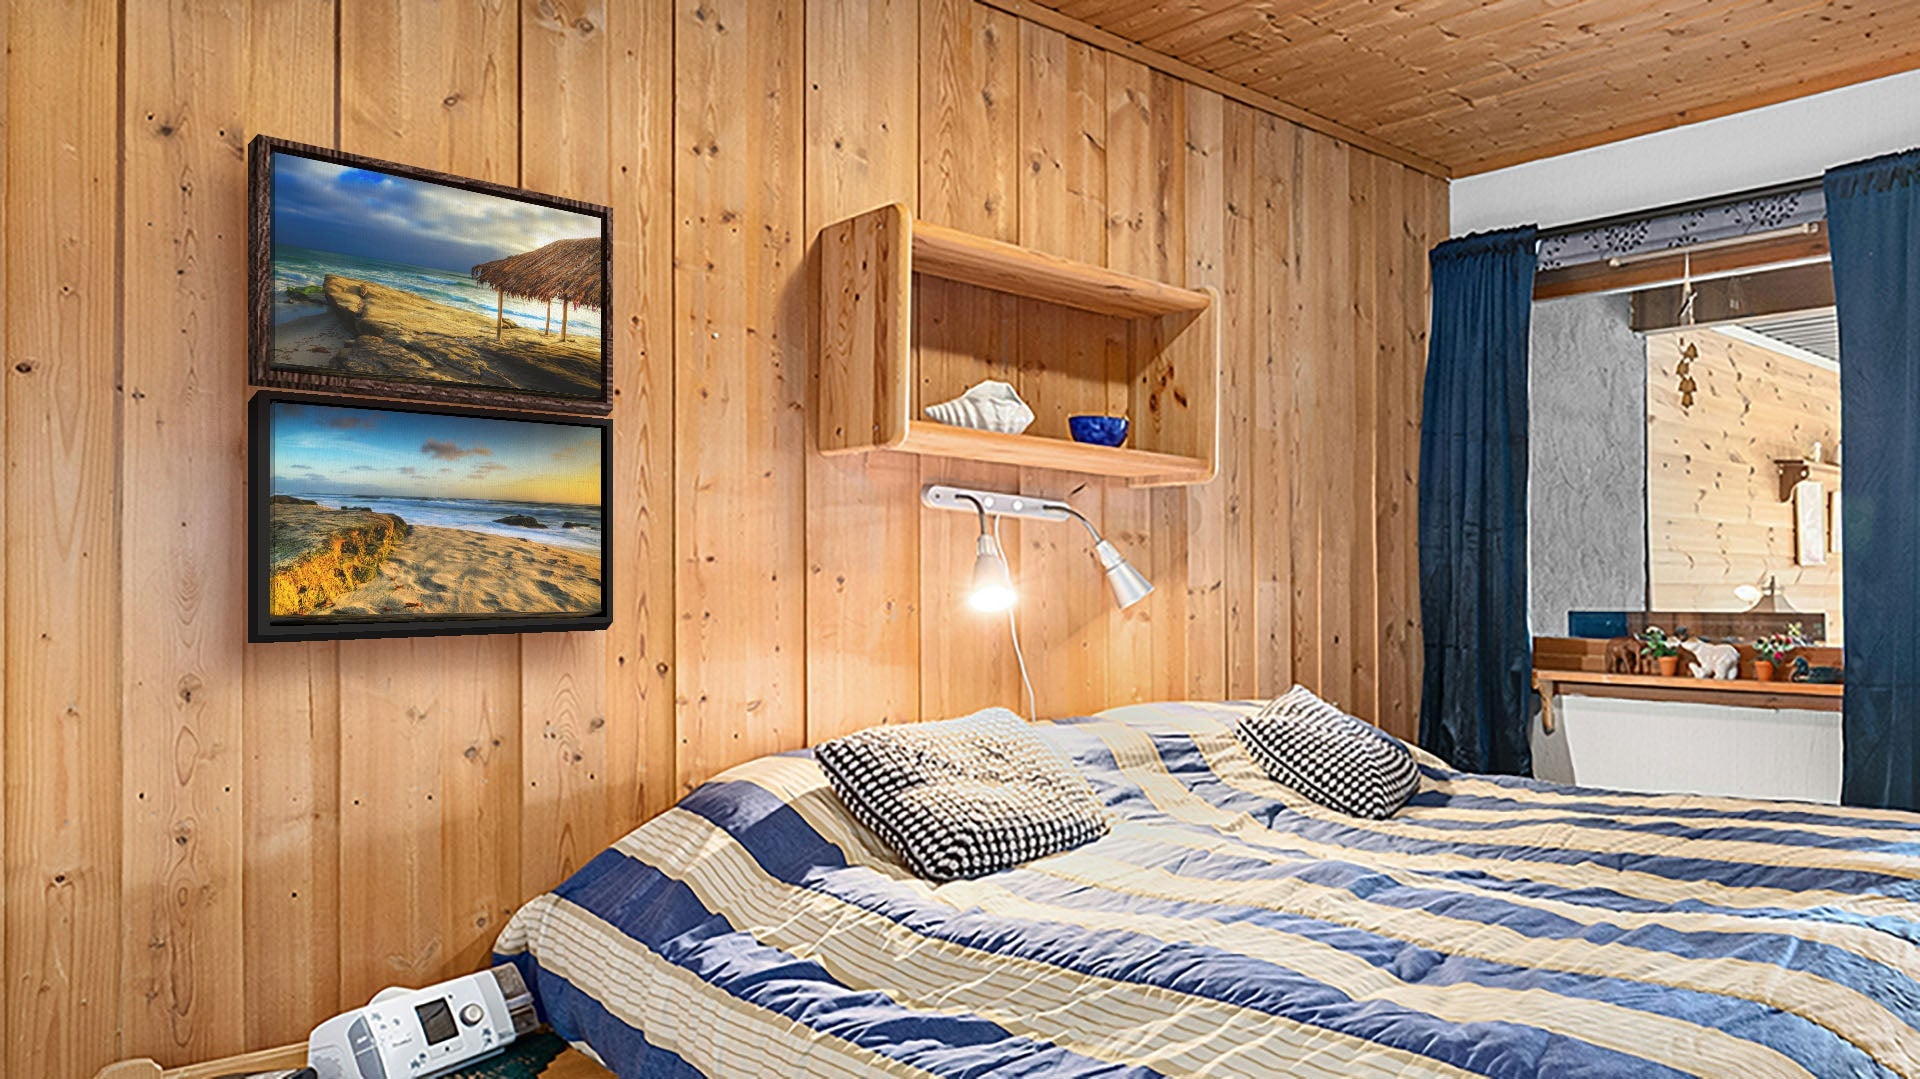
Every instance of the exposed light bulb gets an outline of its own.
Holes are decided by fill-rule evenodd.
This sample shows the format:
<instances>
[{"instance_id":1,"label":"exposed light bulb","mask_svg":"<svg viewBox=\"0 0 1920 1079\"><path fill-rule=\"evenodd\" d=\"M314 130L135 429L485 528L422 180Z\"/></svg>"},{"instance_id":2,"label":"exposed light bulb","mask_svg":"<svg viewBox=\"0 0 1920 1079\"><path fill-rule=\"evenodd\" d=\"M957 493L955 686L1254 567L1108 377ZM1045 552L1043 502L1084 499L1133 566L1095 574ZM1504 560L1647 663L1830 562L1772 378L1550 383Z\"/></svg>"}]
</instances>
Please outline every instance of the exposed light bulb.
<instances>
[{"instance_id":1,"label":"exposed light bulb","mask_svg":"<svg viewBox=\"0 0 1920 1079\"><path fill-rule=\"evenodd\" d=\"M975 610L988 613L1006 611L1017 602L1017 592L1013 587L1007 565L999 548L992 536L984 533L977 539L977 553L968 603Z\"/></svg>"}]
</instances>

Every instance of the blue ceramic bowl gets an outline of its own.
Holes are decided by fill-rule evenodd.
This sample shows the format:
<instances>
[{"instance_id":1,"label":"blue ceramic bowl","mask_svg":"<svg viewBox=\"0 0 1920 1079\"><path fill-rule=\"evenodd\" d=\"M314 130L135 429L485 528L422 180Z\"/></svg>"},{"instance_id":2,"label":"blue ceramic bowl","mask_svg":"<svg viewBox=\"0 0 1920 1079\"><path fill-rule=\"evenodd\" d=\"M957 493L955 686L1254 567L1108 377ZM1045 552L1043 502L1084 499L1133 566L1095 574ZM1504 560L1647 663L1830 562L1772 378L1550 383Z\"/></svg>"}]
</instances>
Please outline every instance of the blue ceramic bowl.
<instances>
[{"instance_id":1,"label":"blue ceramic bowl","mask_svg":"<svg viewBox=\"0 0 1920 1079\"><path fill-rule=\"evenodd\" d=\"M1121 445L1126 440L1129 428L1129 421L1126 417L1093 415L1070 416L1068 420L1071 436L1075 441L1112 447Z\"/></svg>"}]
</instances>

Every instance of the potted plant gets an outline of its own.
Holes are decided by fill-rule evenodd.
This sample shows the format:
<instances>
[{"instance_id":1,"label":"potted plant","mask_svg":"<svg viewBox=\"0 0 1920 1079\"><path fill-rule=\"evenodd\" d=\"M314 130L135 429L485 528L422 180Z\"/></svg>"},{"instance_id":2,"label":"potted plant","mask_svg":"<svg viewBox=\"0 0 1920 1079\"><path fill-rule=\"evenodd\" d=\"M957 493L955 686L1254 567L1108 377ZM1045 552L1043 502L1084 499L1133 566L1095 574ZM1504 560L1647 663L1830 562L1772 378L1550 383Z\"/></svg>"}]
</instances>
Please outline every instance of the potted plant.
<instances>
[{"instance_id":1,"label":"potted plant","mask_svg":"<svg viewBox=\"0 0 1920 1079\"><path fill-rule=\"evenodd\" d=\"M1777 665L1781 663L1786 655L1804 642L1798 623L1789 625L1786 631L1765 635L1755 640L1753 646L1756 655L1755 666L1756 679L1765 682L1774 680Z\"/></svg>"},{"instance_id":2,"label":"potted plant","mask_svg":"<svg viewBox=\"0 0 1920 1079\"><path fill-rule=\"evenodd\" d=\"M1670 677L1677 673L1679 659L1678 654L1678 638L1669 637L1659 626L1649 626L1636 637L1641 643L1641 655L1655 660L1660 675Z\"/></svg>"}]
</instances>

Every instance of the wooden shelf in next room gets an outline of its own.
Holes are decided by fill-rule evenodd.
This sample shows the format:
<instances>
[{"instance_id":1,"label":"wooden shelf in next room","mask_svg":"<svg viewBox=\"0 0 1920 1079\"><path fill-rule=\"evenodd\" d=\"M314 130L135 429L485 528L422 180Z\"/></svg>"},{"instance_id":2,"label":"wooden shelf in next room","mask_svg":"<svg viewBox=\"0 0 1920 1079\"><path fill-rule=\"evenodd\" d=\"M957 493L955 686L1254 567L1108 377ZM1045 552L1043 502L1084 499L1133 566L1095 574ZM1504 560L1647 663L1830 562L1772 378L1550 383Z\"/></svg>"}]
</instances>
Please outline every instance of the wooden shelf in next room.
<instances>
[{"instance_id":1,"label":"wooden shelf in next room","mask_svg":"<svg viewBox=\"0 0 1920 1079\"><path fill-rule=\"evenodd\" d=\"M1180 287L915 220L904 205L892 203L830 226L821 232L821 331L817 362L817 434L822 453L889 451L1067 471L1123 479L1135 487L1205 484L1216 472L1220 401L1219 302L1215 290ZM938 424L921 418L920 406L958 395L983 373L1016 380L1039 418L1025 434L1013 435ZM1127 446L1107 447L1072 442L1065 428L1066 414L1076 412L1125 413L1132 425ZM985 353L915 341L923 293L938 290L938 334L992 343ZM954 301L966 292L988 294L985 302Z\"/></svg>"}]
</instances>

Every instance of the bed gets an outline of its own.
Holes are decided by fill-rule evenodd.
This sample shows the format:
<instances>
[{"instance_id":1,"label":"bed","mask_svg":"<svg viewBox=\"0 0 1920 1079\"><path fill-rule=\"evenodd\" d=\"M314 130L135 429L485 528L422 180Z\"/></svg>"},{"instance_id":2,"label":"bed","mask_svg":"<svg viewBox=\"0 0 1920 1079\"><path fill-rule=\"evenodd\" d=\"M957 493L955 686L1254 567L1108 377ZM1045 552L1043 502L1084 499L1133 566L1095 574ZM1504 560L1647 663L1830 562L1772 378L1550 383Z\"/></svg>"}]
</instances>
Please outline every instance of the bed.
<instances>
[{"instance_id":1,"label":"bed","mask_svg":"<svg viewBox=\"0 0 1920 1079\"><path fill-rule=\"evenodd\" d=\"M1254 705L1183 703L1126 707L1038 728L1086 774L1115 817L1107 837L1007 872L938 886L916 879L843 807L809 754L770 756L720 775L515 914L495 947L522 968L553 1028L623 1076L1384 1076L1920 1076L1920 817L1895 811L1610 792L1459 773L1422 753L1420 793L1391 820L1343 818L1268 780L1233 737L1231 723Z\"/></svg>"}]
</instances>

